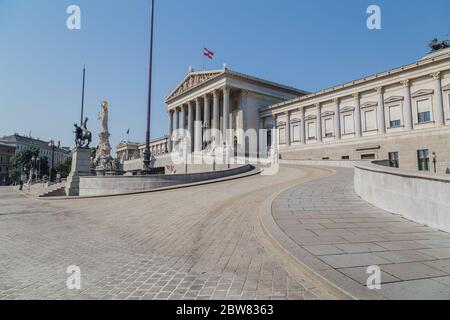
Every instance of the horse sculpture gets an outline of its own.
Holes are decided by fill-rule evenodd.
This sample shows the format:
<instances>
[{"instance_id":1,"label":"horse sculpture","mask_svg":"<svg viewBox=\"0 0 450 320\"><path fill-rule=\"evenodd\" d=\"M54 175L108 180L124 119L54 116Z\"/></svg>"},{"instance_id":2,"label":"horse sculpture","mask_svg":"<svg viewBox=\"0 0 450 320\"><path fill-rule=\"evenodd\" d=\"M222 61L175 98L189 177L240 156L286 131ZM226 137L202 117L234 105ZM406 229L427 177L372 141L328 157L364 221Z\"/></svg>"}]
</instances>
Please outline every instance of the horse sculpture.
<instances>
[{"instance_id":1,"label":"horse sculpture","mask_svg":"<svg viewBox=\"0 0 450 320\"><path fill-rule=\"evenodd\" d=\"M85 118L85 120L82 125L82 127L80 127L76 124L74 124L75 129L74 134L75 132L75 142L77 147L80 148L84 148L88 149L90 144L92 141L92 136L91 132L87 129L87 124L88 118Z\"/></svg>"}]
</instances>

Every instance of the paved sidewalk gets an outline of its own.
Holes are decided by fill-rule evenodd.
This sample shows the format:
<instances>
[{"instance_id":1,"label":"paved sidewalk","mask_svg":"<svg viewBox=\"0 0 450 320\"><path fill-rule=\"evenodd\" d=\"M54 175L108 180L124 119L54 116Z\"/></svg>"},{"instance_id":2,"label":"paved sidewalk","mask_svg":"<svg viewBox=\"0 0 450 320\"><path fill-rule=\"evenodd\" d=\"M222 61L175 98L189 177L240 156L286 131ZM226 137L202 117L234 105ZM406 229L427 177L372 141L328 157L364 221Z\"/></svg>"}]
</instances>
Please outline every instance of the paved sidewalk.
<instances>
[{"instance_id":1,"label":"paved sidewalk","mask_svg":"<svg viewBox=\"0 0 450 320\"><path fill-rule=\"evenodd\" d=\"M284 192L278 196L272 204L272 219L284 233L277 233L276 227L267 231L273 234L278 243L313 271L357 298L368 299L450 299L450 234L439 232L376 208L358 197L353 189L353 169L338 168L335 175L300 185ZM367 266L378 265L382 269L381 290L370 290L365 287L368 279ZM291 239L282 239L285 234Z\"/></svg>"}]
</instances>

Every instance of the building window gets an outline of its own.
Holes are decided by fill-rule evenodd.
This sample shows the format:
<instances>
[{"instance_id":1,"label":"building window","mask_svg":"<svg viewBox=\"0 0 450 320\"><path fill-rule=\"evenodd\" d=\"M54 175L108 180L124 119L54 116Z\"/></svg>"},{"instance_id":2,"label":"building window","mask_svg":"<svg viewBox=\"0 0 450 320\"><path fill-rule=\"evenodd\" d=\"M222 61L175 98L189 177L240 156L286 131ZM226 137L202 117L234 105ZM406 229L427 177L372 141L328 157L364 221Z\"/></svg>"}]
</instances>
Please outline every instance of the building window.
<instances>
[{"instance_id":1,"label":"building window","mask_svg":"<svg viewBox=\"0 0 450 320\"><path fill-rule=\"evenodd\" d=\"M431 120L431 104L429 99L424 99L426 100L421 100L417 101L417 107L418 119L418 123L430 122Z\"/></svg>"},{"instance_id":2,"label":"building window","mask_svg":"<svg viewBox=\"0 0 450 320\"><path fill-rule=\"evenodd\" d=\"M326 118L324 122L325 128L325 137L332 137L333 135L334 128L333 127L333 122L331 118L327 119Z\"/></svg>"},{"instance_id":3,"label":"building window","mask_svg":"<svg viewBox=\"0 0 450 320\"><path fill-rule=\"evenodd\" d=\"M279 127L279 144L286 144L286 129L285 127L281 127L280 129Z\"/></svg>"},{"instance_id":4,"label":"building window","mask_svg":"<svg viewBox=\"0 0 450 320\"><path fill-rule=\"evenodd\" d=\"M375 110L371 110L365 112L365 126L366 126L365 130L368 131L376 130L377 129L376 124Z\"/></svg>"},{"instance_id":5,"label":"building window","mask_svg":"<svg viewBox=\"0 0 450 320\"><path fill-rule=\"evenodd\" d=\"M350 156L342 156L341 159L344 160L350 160Z\"/></svg>"},{"instance_id":6,"label":"building window","mask_svg":"<svg viewBox=\"0 0 450 320\"><path fill-rule=\"evenodd\" d=\"M309 122L307 126L308 132L308 139L315 139L316 137L316 127L315 122L310 122L310 124Z\"/></svg>"},{"instance_id":7,"label":"building window","mask_svg":"<svg viewBox=\"0 0 450 320\"><path fill-rule=\"evenodd\" d=\"M425 149L423 150L419 150L417 151L418 157L418 167L419 171L429 171L430 169L430 168L429 150Z\"/></svg>"},{"instance_id":8,"label":"building window","mask_svg":"<svg viewBox=\"0 0 450 320\"><path fill-rule=\"evenodd\" d=\"M375 154L371 153L373 154L365 154L361 155L361 160L375 160L376 156L375 158Z\"/></svg>"},{"instance_id":9,"label":"building window","mask_svg":"<svg viewBox=\"0 0 450 320\"><path fill-rule=\"evenodd\" d=\"M355 132L354 130L353 115L346 115L343 117L344 121L344 134L351 134Z\"/></svg>"},{"instance_id":10,"label":"building window","mask_svg":"<svg viewBox=\"0 0 450 320\"><path fill-rule=\"evenodd\" d=\"M397 152L390 152L388 156L389 156L389 166L395 168L399 168L399 153Z\"/></svg>"},{"instance_id":11,"label":"building window","mask_svg":"<svg viewBox=\"0 0 450 320\"><path fill-rule=\"evenodd\" d=\"M298 124L294 124L292 130L293 128L293 141L296 142L300 141L300 126Z\"/></svg>"},{"instance_id":12,"label":"building window","mask_svg":"<svg viewBox=\"0 0 450 320\"><path fill-rule=\"evenodd\" d=\"M396 105L389 107L389 113L390 127L396 127L401 126L401 109L400 105Z\"/></svg>"}]
</instances>

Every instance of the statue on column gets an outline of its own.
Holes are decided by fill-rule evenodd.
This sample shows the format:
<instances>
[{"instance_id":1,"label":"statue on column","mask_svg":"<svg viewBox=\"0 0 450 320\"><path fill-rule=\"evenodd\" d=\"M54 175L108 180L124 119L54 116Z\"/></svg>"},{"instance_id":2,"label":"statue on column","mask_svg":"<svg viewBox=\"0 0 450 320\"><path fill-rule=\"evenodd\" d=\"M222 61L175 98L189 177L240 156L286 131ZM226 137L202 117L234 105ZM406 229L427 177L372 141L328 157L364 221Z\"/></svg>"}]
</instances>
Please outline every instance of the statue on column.
<instances>
[{"instance_id":1,"label":"statue on column","mask_svg":"<svg viewBox=\"0 0 450 320\"><path fill-rule=\"evenodd\" d=\"M109 141L110 135L108 127L108 122L109 106L107 101L103 101L101 104L102 111L98 113L98 120L100 120L101 127L101 131L99 135L99 145L94 162L96 166L96 170L101 171L111 171L115 170L114 163L113 159L111 155L111 146Z\"/></svg>"}]
</instances>

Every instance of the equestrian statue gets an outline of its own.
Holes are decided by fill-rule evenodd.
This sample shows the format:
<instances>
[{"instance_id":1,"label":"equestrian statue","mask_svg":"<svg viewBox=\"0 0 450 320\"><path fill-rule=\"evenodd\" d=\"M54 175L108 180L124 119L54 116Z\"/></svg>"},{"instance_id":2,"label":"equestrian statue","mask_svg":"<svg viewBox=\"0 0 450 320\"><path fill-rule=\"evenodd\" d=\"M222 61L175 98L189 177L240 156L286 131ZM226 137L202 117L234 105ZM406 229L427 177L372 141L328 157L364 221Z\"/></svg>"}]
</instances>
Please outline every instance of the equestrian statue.
<instances>
[{"instance_id":1,"label":"equestrian statue","mask_svg":"<svg viewBox=\"0 0 450 320\"><path fill-rule=\"evenodd\" d=\"M87 126L88 118L86 117L81 127L80 127L76 124L74 124L75 129L74 134L75 132L75 141L76 145L78 148L89 149L89 146L92 141L92 136L91 132L87 129Z\"/></svg>"}]
</instances>

